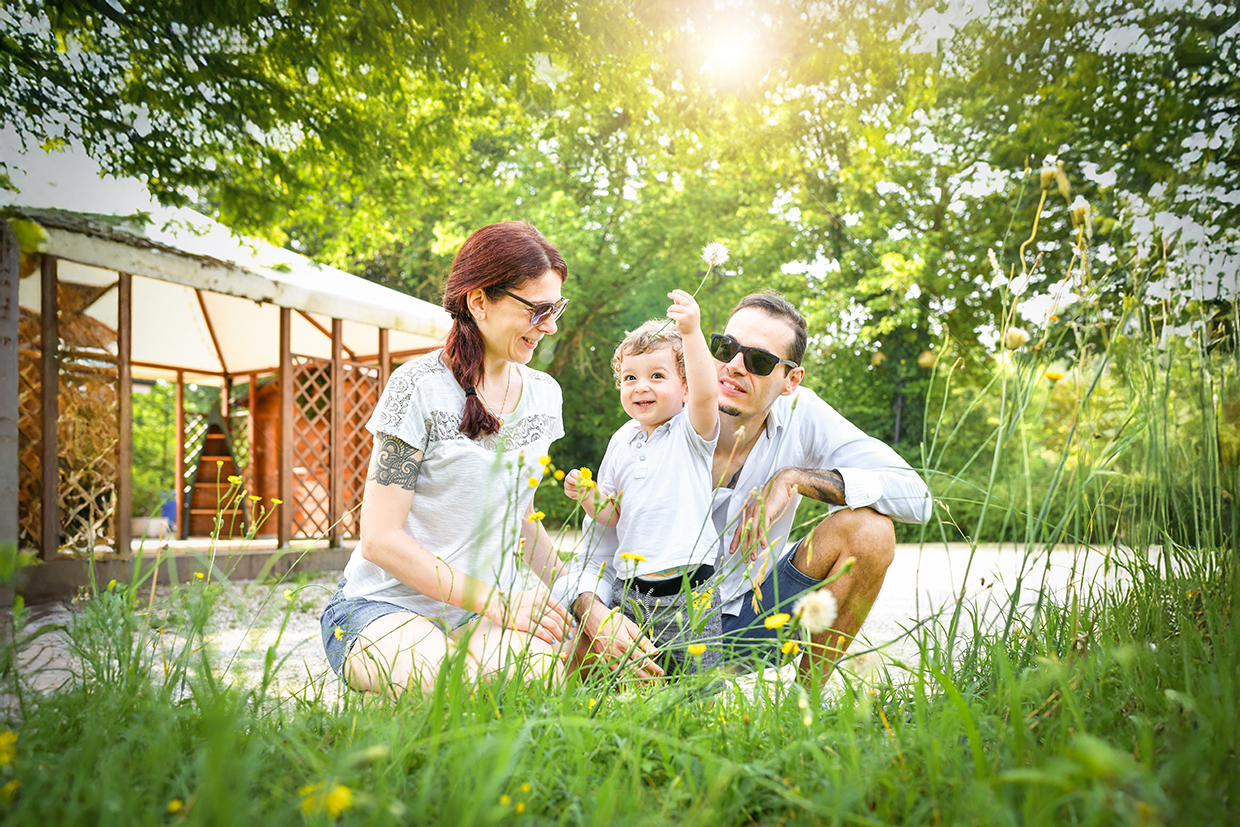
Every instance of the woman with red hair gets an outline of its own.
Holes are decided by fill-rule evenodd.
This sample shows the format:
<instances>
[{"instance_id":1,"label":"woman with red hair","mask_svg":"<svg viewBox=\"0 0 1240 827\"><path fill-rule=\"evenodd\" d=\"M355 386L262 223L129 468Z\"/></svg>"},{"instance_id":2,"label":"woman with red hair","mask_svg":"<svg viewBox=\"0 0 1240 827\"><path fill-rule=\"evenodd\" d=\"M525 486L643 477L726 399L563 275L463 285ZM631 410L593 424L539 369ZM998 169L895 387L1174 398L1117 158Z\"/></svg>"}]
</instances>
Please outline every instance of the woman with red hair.
<instances>
[{"instance_id":1,"label":"woman with red hair","mask_svg":"<svg viewBox=\"0 0 1240 827\"><path fill-rule=\"evenodd\" d=\"M572 636L570 614L542 585L553 581L557 557L533 509L533 493L544 469L537 461L563 433L560 388L552 378L528 366L542 337L556 333L556 322L568 301L560 293L568 268L556 247L524 221L489 225L472 234L455 257L442 303L454 320L443 349L418 357L394 371L367 426L375 438L361 512L361 535L335 595L321 616L325 649L332 668L356 690L397 693L412 686L430 687L444 663L459 656L469 676L492 671L518 659L534 678L562 674L564 641ZM518 557L539 577L541 584L519 569Z\"/></svg>"}]
</instances>

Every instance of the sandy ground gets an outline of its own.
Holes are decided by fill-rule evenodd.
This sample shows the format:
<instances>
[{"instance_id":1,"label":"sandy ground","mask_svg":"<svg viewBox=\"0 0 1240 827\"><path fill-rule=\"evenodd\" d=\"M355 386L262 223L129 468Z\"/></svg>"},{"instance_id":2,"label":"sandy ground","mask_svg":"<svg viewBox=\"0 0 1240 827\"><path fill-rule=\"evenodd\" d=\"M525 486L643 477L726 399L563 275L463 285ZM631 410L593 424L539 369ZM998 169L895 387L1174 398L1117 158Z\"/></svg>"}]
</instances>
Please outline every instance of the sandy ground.
<instances>
[{"instance_id":1,"label":"sandy ground","mask_svg":"<svg viewBox=\"0 0 1240 827\"><path fill-rule=\"evenodd\" d=\"M1060 595L1072 588L1113 587L1121 578L1102 552L1061 551L1030 553L1011 547L981 546L972 554L966 544L943 547L899 546L882 591L852 651L859 654L848 663L855 675L873 675L884 664L899 674L901 663L916 664L919 652L913 635L920 624L947 623L958 602L987 626L1002 625L1010 605L1009 595L1019 579L1023 585L1017 608L1026 613L1043 588ZM268 650L274 646L276 665L271 691L287 696L319 693L330 701L341 691L323 656L318 616L340 576L338 572L321 572L316 576L270 586L244 580L224 585L206 637L207 650L216 673L231 682L254 687L261 679ZM81 669L63 631L53 631L20 648L17 665L25 685L35 691L47 691L70 681ZM72 623L78 604L68 601L31 607L19 637L49 624L66 626ZM174 629L152 636L152 651L157 654L177 647L179 640ZM153 603L157 607L169 600L169 588L156 589ZM782 677L789 678L793 672L786 667ZM966 631L973 626L966 615Z\"/></svg>"}]
</instances>

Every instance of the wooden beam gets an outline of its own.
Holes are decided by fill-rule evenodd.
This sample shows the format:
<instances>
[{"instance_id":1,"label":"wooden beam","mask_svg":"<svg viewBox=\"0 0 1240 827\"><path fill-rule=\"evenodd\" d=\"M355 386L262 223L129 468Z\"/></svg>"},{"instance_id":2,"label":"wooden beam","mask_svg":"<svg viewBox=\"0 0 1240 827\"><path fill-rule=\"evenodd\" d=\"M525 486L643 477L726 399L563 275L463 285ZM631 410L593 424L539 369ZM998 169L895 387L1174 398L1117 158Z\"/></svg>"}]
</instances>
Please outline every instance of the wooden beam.
<instances>
[{"instance_id":1,"label":"wooden beam","mask_svg":"<svg viewBox=\"0 0 1240 827\"><path fill-rule=\"evenodd\" d=\"M389 353L388 356L390 370L390 361L398 359L405 360L434 351L442 347L442 345L430 346L432 347L421 348ZM378 363L382 358L382 354L368 354L353 360L364 364L369 363Z\"/></svg>"},{"instance_id":2,"label":"wooden beam","mask_svg":"<svg viewBox=\"0 0 1240 827\"><path fill-rule=\"evenodd\" d=\"M280 547L287 547L291 538L293 503L293 463L292 452L293 430L293 371L291 347L291 311L287 308L280 308L280 321L279 422L277 446L278 454L278 498L282 501L278 510L278 543Z\"/></svg>"},{"instance_id":3,"label":"wooden beam","mask_svg":"<svg viewBox=\"0 0 1240 827\"><path fill-rule=\"evenodd\" d=\"M335 340L334 334L307 313L304 311L299 310L298 313L321 333L326 336ZM344 351L348 353L351 360L356 360L356 354L345 345ZM333 319L333 331L335 328L335 319Z\"/></svg>"},{"instance_id":4,"label":"wooden beam","mask_svg":"<svg viewBox=\"0 0 1240 827\"><path fill-rule=\"evenodd\" d=\"M229 372L225 358L208 311L205 302L202 290L196 288L195 292L211 339L218 357L222 369L223 375L227 376Z\"/></svg>"},{"instance_id":5,"label":"wooden beam","mask_svg":"<svg viewBox=\"0 0 1240 827\"><path fill-rule=\"evenodd\" d=\"M134 360L130 364L135 367L142 367L166 370L187 374L218 377L225 377L229 375L221 371L214 371L203 369L186 368L182 366Z\"/></svg>"},{"instance_id":6,"label":"wooden beam","mask_svg":"<svg viewBox=\"0 0 1240 827\"><path fill-rule=\"evenodd\" d=\"M391 356L389 348L389 331L385 328L380 328L378 332L379 334L379 351L378 355L379 373L379 393L381 394L387 383L391 370Z\"/></svg>"},{"instance_id":7,"label":"wooden beam","mask_svg":"<svg viewBox=\"0 0 1240 827\"><path fill-rule=\"evenodd\" d=\"M117 521L115 529L116 551L127 558L132 551L132 474L133 452L132 429L132 275L120 272L118 286L117 335L117 360L118 434L117 499L114 513Z\"/></svg>"},{"instance_id":8,"label":"wooden beam","mask_svg":"<svg viewBox=\"0 0 1240 827\"><path fill-rule=\"evenodd\" d=\"M20 245L8 221L0 219L0 545L17 544L19 536L19 515L18 511L20 476L19 433L19 320Z\"/></svg>"},{"instance_id":9,"label":"wooden beam","mask_svg":"<svg viewBox=\"0 0 1240 827\"><path fill-rule=\"evenodd\" d=\"M58 300L57 293L58 277L57 258L44 254L41 263L41 425L42 453L41 462L42 484L41 507L41 557L46 560L55 556L59 550L60 519L58 497L59 465L58 461L59 383L60 362L59 350Z\"/></svg>"},{"instance_id":10,"label":"wooden beam","mask_svg":"<svg viewBox=\"0 0 1240 827\"><path fill-rule=\"evenodd\" d=\"M186 539L189 524L184 515L185 497L185 418L184 395L184 371L178 370L176 380L175 409L175 447L174 494L176 509L175 527L176 531L175 536L181 539Z\"/></svg>"},{"instance_id":11,"label":"wooden beam","mask_svg":"<svg viewBox=\"0 0 1240 827\"><path fill-rule=\"evenodd\" d=\"M342 534L340 523L343 515L343 404L344 388L342 342L342 319L332 319L332 330L331 393L330 402L328 515L329 524L328 537L330 548L340 547Z\"/></svg>"}]
</instances>

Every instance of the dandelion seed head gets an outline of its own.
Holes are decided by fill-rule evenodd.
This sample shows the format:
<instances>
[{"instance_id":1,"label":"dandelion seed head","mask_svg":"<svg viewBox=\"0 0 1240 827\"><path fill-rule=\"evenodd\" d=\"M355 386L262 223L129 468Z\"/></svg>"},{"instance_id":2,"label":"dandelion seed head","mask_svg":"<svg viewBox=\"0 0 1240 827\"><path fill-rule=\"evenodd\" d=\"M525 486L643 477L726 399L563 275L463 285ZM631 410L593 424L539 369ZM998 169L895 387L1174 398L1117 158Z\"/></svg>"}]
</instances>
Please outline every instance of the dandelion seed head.
<instances>
[{"instance_id":1,"label":"dandelion seed head","mask_svg":"<svg viewBox=\"0 0 1240 827\"><path fill-rule=\"evenodd\" d=\"M837 617L838 607L834 595L828 590L824 588L818 588L799 599L793 608L799 617L801 626L813 634L829 629Z\"/></svg>"},{"instance_id":2,"label":"dandelion seed head","mask_svg":"<svg viewBox=\"0 0 1240 827\"><path fill-rule=\"evenodd\" d=\"M1007 332L1004 339L1005 347L1009 350L1015 350L1026 344L1030 338L1027 332L1020 328L1010 328Z\"/></svg>"},{"instance_id":3,"label":"dandelion seed head","mask_svg":"<svg viewBox=\"0 0 1240 827\"><path fill-rule=\"evenodd\" d=\"M728 248L723 244L719 242L711 242L704 247L702 253L702 257L705 262L712 267L723 265L728 260L729 254Z\"/></svg>"}]
</instances>

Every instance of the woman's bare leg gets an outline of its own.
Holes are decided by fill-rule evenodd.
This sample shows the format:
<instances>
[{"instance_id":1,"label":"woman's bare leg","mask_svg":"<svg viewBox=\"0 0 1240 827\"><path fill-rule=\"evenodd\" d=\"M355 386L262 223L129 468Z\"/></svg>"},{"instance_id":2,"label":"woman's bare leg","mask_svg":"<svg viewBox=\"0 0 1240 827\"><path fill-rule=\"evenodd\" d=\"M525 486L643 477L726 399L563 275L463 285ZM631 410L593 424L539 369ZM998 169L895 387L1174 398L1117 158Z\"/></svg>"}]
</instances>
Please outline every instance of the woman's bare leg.
<instances>
[{"instance_id":1,"label":"woman's bare leg","mask_svg":"<svg viewBox=\"0 0 1240 827\"><path fill-rule=\"evenodd\" d=\"M476 663L479 674L484 674L502 670L524 655L526 678L532 681L544 681L550 673L555 685L562 685L565 673L565 661L571 650L571 643L553 646L527 633L505 629L483 616L455 630L454 636L468 645L470 658Z\"/></svg>"},{"instance_id":2,"label":"woman's bare leg","mask_svg":"<svg viewBox=\"0 0 1240 827\"><path fill-rule=\"evenodd\" d=\"M428 620L415 614L401 612L382 616L365 627L354 644L345 662L344 673L349 685L361 691L390 694L397 696L407 689L415 687L426 689L432 688L439 671L455 647L455 642Z\"/></svg>"}]
</instances>

